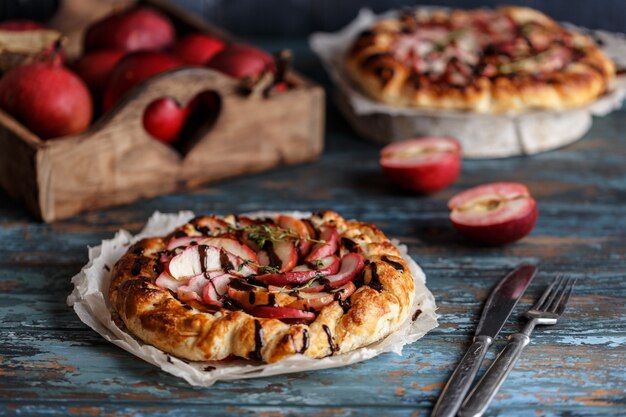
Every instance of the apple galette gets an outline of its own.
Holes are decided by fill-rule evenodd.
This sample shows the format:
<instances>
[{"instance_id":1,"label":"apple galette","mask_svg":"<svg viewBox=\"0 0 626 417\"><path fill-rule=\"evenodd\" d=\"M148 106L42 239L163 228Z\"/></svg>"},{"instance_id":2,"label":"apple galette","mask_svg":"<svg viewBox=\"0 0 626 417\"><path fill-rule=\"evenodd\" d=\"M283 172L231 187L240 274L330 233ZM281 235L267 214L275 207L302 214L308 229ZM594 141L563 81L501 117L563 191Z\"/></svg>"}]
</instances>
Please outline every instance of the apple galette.
<instances>
[{"instance_id":1,"label":"apple galette","mask_svg":"<svg viewBox=\"0 0 626 417\"><path fill-rule=\"evenodd\" d=\"M230 357L246 358L254 361L275 362L292 355L304 355L315 358L348 352L379 340L394 331L409 315L414 296L414 279L398 250L381 231L371 224L345 220L335 212L324 211L303 219L282 215L256 219L237 215L197 217L166 236L143 239L132 246L113 268L109 296L113 310L129 331L142 340L180 358L196 361L221 360Z\"/></svg>"}]
</instances>

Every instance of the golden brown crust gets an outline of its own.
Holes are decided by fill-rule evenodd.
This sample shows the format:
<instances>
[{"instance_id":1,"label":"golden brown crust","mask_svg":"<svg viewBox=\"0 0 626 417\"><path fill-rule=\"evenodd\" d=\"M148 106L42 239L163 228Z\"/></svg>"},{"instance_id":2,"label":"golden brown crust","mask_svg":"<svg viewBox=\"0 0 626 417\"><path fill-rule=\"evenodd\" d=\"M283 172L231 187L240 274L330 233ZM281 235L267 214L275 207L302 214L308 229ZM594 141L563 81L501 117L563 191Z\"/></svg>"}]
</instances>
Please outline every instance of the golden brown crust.
<instances>
[{"instance_id":1,"label":"golden brown crust","mask_svg":"<svg viewBox=\"0 0 626 417\"><path fill-rule=\"evenodd\" d=\"M334 225L342 238L341 253L357 251L367 260L361 278L362 284L351 297L347 311L336 301L322 308L314 322L307 324L288 324L280 320L255 317L240 310L212 309L198 302L182 302L170 291L154 284L159 272L159 257L169 241L177 236L175 232L164 238L146 238L132 246L113 268L109 294L109 299L115 314L119 316L128 330L142 340L180 358L196 361L219 360L234 356L272 362L300 353L313 358L320 358L336 353L345 353L379 340L395 330L408 316L414 296L414 279L397 249L381 231L371 224L344 220L336 213L328 211L311 216L310 221L316 228L326 225ZM210 217L194 219L194 225L187 224L178 229L190 235L198 234L198 225Z\"/></svg>"},{"instance_id":2,"label":"golden brown crust","mask_svg":"<svg viewBox=\"0 0 626 417\"><path fill-rule=\"evenodd\" d=\"M465 10L438 11L425 17L422 11L411 14L404 13L395 18L388 18L377 22L368 30L359 35L345 58L345 68L348 75L363 91L376 100L395 106L407 106L454 110L469 110L484 113L496 113L537 109L561 110L587 105L608 90L615 76L615 65L587 36L567 30L539 11L524 7L506 6L495 10ZM493 28L486 40L480 33L488 23ZM477 27L479 34L471 37L466 27ZM510 54L498 50L512 48ZM426 50L426 55L415 58ZM443 37L445 45L438 44Z\"/></svg>"}]
</instances>

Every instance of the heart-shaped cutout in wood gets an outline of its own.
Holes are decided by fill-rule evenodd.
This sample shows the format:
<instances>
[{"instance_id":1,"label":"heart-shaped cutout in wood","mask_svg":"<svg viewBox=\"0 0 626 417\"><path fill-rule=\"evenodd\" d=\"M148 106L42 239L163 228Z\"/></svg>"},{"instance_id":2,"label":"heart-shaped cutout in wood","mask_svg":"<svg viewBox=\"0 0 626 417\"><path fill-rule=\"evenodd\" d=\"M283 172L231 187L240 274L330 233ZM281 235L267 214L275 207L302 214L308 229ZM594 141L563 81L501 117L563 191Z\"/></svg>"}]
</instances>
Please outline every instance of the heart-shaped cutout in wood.
<instances>
[{"instance_id":1,"label":"heart-shaped cutout in wood","mask_svg":"<svg viewBox=\"0 0 626 417\"><path fill-rule=\"evenodd\" d=\"M186 105L182 107L173 97L161 97L151 102L143 112L143 125L148 134L154 139L170 145L183 156L192 148L194 143L201 137L213 126L219 115L221 107L221 98L216 92L207 90L199 93Z\"/></svg>"}]
</instances>

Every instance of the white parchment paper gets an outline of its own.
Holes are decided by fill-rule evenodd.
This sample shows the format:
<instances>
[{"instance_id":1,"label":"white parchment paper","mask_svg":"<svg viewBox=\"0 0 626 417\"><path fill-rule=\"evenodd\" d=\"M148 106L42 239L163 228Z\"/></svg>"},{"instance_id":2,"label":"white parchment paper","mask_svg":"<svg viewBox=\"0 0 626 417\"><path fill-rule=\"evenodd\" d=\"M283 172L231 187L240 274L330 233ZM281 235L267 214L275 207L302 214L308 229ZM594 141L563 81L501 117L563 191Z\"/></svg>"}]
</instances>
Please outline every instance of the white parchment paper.
<instances>
[{"instance_id":1,"label":"white parchment paper","mask_svg":"<svg viewBox=\"0 0 626 417\"><path fill-rule=\"evenodd\" d=\"M312 359L300 356L295 356L274 364L254 364L244 360L225 362L187 362L167 354L152 346L144 343L118 327L112 320L107 297L110 279L110 269L134 242L146 237L164 235L194 217L191 211L183 211L176 214L164 214L157 212L153 214L142 231L135 236L121 229L111 240L105 240L98 246L89 248L89 261L73 279L74 289L67 299L68 306L72 306L81 320L109 341L142 359L159 367L170 374L183 378L190 384L200 386L209 386L217 381L259 377L296 372L339 367L368 359L386 352L402 353L403 346L414 342L422 337L430 330L437 326L436 306L434 298L425 285L425 275L418 265L408 256L406 246L394 241L408 265L415 280L415 298L411 314L398 330L384 339L369 346L347 353L319 359ZM261 217L276 213L270 212L254 212L246 215ZM287 212L294 217L306 217L311 213L295 212ZM419 308L422 313L412 322L412 316Z\"/></svg>"},{"instance_id":2,"label":"white parchment paper","mask_svg":"<svg viewBox=\"0 0 626 417\"><path fill-rule=\"evenodd\" d=\"M354 20L340 31L332 33L313 33L309 39L310 47L319 57L339 92L338 105L354 128L366 139L382 144L388 143L415 135L432 135L453 136L460 140L466 157L486 158L528 154L532 154L565 145L579 139L591 127L591 116L603 116L620 107L626 95L626 76L619 76L609 92L588 106L564 111L553 111L537 110L506 114L487 114L465 111L426 109L411 107L395 107L376 101L363 94L344 71L343 60L355 37L363 30L369 27L379 18L391 16L394 12L377 15L368 9L362 9ZM616 62L618 68L626 68L626 38L624 34L582 28L566 23L569 28L581 31L601 41L603 51Z\"/></svg>"}]
</instances>

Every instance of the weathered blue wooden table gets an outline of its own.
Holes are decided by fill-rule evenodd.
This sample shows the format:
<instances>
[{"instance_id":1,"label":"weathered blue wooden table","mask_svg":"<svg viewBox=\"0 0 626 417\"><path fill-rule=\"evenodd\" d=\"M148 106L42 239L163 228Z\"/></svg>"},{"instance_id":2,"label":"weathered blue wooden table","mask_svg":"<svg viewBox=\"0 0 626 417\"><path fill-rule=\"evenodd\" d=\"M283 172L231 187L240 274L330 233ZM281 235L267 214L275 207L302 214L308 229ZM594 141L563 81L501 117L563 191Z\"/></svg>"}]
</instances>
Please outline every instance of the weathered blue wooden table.
<instances>
[{"instance_id":1,"label":"weathered blue wooden table","mask_svg":"<svg viewBox=\"0 0 626 417\"><path fill-rule=\"evenodd\" d=\"M539 262L540 272L504 330L504 335L517 329L516 319L556 274L563 272L581 278L568 310L559 326L538 329L519 363L490 409L489 416L626 416L626 157L626 111L595 121L593 128L582 141L563 149L527 158L465 162L461 178L452 188L426 198L391 189L378 170L377 147L359 141L331 107L328 114L327 149L320 162L222 182L190 193L171 195L110 210L86 214L50 226L35 222L2 192L0 198L0 415L227 416L258 414L264 416L426 416L470 340L487 292L508 269L522 262ZM137 232L153 211L173 212L187 208L199 213L223 213L269 209L319 210L326 208L379 225L389 235L404 240L423 269L440 308L440 327L406 349L402 357L390 353L346 368L221 383L208 388L195 388L115 347L80 322L64 301L71 290L70 279L87 260L86 245L96 245L122 227ZM512 180L527 183L538 200L541 214L535 231L520 243L504 248L475 248L456 235L448 221L446 201L455 191L493 180ZM294 47L300 69L324 84L329 84L316 60L302 42L262 42L267 48ZM504 336L495 345L502 346Z\"/></svg>"}]
</instances>

